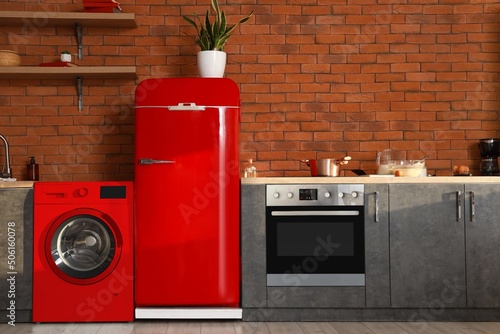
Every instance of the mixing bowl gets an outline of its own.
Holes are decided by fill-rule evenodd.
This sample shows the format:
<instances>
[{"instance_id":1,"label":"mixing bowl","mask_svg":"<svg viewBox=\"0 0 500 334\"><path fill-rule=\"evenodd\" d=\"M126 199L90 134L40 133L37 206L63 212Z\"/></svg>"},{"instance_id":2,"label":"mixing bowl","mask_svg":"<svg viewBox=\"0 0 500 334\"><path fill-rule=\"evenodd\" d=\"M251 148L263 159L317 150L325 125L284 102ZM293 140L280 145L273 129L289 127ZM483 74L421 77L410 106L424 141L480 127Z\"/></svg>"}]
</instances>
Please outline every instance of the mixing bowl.
<instances>
[{"instance_id":1,"label":"mixing bowl","mask_svg":"<svg viewBox=\"0 0 500 334\"><path fill-rule=\"evenodd\" d=\"M391 174L397 176L415 177L420 176L425 166L425 162L421 160L399 160L397 161L391 161L388 166L389 172Z\"/></svg>"}]
</instances>

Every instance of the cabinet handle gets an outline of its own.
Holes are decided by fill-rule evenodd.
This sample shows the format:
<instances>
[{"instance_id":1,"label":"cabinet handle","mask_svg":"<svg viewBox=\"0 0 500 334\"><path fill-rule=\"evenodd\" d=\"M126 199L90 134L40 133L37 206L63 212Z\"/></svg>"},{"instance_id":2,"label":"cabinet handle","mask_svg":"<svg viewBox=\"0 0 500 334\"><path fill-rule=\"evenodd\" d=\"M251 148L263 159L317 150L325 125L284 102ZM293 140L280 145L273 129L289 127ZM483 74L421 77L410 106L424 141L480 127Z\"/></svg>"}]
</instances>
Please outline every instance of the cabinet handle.
<instances>
[{"instance_id":1,"label":"cabinet handle","mask_svg":"<svg viewBox=\"0 0 500 334\"><path fill-rule=\"evenodd\" d=\"M377 190L375 193L375 222L379 222L379 193Z\"/></svg>"},{"instance_id":2,"label":"cabinet handle","mask_svg":"<svg viewBox=\"0 0 500 334\"><path fill-rule=\"evenodd\" d=\"M461 191L457 191L457 222L460 222L461 220L462 202L462 195Z\"/></svg>"},{"instance_id":3,"label":"cabinet handle","mask_svg":"<svg viewBox=\"0 0 500 334\"><path fill-rule=\"evenodd\" d=\"M475 222L475 194L472 190L470 193L471 214L470 218L471 222Z\"/></svg>"}]
</instances>

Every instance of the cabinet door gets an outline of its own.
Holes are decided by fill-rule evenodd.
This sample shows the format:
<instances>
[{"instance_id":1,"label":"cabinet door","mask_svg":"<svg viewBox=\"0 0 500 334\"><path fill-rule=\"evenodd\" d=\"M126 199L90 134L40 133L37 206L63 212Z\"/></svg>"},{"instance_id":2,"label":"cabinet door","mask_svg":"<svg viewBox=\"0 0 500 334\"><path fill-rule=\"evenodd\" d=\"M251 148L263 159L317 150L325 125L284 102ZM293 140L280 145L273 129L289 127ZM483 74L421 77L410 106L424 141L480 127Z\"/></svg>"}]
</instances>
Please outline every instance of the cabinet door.
<instances>
[{"instance_id":1,"label":"cabinet door","mask_svg":"<svg viewBox=\"0 0 500 334\"><path fill-rule=\"evenodd\" d=\"M366 296L366 307L390 307L389 255L389 225L388 202L388 184L367 184L365 187L365 230Z\"/></svg>"},{"instance_id":2,"label":"cabinet door","mask_svg":"<svg viewBox=\"0 0 500 334\"><path fill-rule=\"evenodd\" d=\"M31 322L32 296L32 269L33 247L33 188L8 188L0 190L0 204L1 208L0 223L0 322L8 322L14 320L18 322ZM14 314L7 309L13 305L15 306ZM15 314L15 318L10 317Z\"/></svg>"},{"instance_id":3,"label":"cabinet door","mask_svg":"<svg viewBox=\"0 0 500 334\"><path fill-rule=\"evenodd\" d=\"M467 301L468 307L500 307L500 190L500 184L482 184L472 185L466 185L465 202L466 250L467 276Z\"/></svg>"},{"instance_id":4,"label":"cabinet door","mask_svg":"<svg viewBox=\"0 0 500 334\"><path fill-rule=\"evenodd\" d=\"M466 306L465 279L465 250L463 214L458 214L459 209L464 210L457 205L457 195L463 196L464 185L447 184L437 185L427 184L419 185L391 184L389 188L390 206L390 237L391 307L426 307L437 308Z\"/></svg>"},{"instance_id":5,"label":"cabinet door","mask_svg":"<svg viewBox=\"0 0 500 334\"><path fill-rule=\"evenodd\" d=\"M266 194L265 185L241 185L241 250L242 272L242 304L243 308L261 308L267 306L266 260L265 219Z\"/></svg>"}]
</instances>

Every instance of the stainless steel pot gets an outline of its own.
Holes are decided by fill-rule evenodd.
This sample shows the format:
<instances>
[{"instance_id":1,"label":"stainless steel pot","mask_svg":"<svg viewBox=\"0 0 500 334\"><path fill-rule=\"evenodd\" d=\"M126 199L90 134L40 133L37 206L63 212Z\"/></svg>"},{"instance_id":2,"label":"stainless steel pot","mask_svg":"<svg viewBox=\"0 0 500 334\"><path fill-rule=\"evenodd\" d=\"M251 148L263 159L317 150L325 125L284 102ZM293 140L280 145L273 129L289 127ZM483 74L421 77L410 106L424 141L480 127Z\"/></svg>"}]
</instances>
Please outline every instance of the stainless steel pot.
<instances>
[{"instance_id":1,"label":"stainless steel pot","mask_svg":"<svg viewBox=\"0 0 500 334\"><path fill-rule=\"evenodd\" d=\"M335 177L340 176L340 169L341 165L346 165L350 159L351 161L351 156L347 156L341 159L319 159L301 160L301 162L306 163L310 167L312 176L320 176Z\"/></svg>"}]
</instances>

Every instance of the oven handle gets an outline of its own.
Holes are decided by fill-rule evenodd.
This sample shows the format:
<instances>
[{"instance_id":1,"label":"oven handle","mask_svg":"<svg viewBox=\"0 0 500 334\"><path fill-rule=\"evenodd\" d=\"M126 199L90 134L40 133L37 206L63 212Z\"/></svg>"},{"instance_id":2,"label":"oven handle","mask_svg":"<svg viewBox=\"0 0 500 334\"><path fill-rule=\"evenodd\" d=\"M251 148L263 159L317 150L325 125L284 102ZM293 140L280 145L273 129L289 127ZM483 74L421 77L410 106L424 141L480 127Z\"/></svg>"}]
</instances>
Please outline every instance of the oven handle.
<instances>
[{"instance_id":1,"label":"oven handle","mask_svg":"<svg viewBox=\"0 0 500 334\"><path fill-rule=\"evenodd\" d=\"M271 211L271 216L359 216L360 212L357 210L338 210L334 211Z\"/></svg>"}]
</instances>

